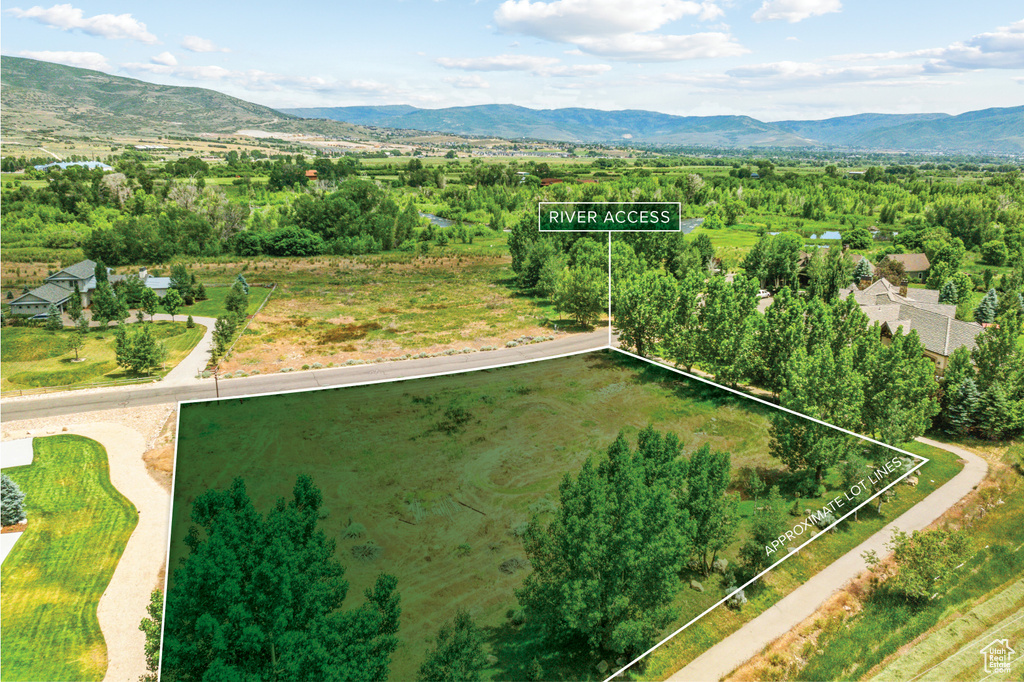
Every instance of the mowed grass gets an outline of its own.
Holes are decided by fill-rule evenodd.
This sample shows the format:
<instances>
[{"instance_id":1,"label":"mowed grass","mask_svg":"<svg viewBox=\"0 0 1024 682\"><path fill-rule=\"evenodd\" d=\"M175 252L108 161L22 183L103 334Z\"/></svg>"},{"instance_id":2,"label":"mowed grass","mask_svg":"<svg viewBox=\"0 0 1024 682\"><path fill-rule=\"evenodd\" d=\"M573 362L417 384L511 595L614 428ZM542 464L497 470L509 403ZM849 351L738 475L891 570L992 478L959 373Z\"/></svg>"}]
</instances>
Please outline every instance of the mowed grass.
<instances>
[{"instance_id":1,"label":"mowed grass","mask_svg":"<svg viewBox=\"0 0 1024 682\"><path fill-rule=\"evenodd\" d=\"M114 328L103 329L93 328L85 336L85 347L77 353L82 362L74 362L75 352L67 350L67 343L74 332L70 327L54 332L38 327L7 327L0 338L0 388L4 391L45 387L58 387L73 388L78 385L143 377L119 367L116 362ZM150 323L157 342L165 344L169 355L163 370L154 373L154 377L165 375L193 349L202 337L206 329L200 324L189 330L183 320L178 322L163 321Z\"/></svg>"},{"instance_id":2,"label":"mowed grass","mask_svg":"<svg viewBox=\"0 0 1024 682\"><path fill-rule=\"evenodd\" d=\"M731 453L734 468L767 465L768 408L612 352L600 352L459 375L285 395L182 406L174 498L170 571L187 551L182 541L188 529L192 501L207 488L224 489L236 475L242 477L258 508L266 511L277 498L289 496L297 474L308 473L322 490L329 515L320 523L329 537L338 541L337 556L347 568L351 608L381 570L396 574L402 602L401 644L391 668L391 679L412 680L440 625L464 606L488 632L488 651L500 659L484 673L487 679L521 679L523 635L507 632L506 611L518 607L513 593L526 572L502 573L498 567L509 558L526 559L516 532L537 511L549 519L563 475L576 473L586 457L601 457L621 429L634 444L636 432L648 424L679 434L688 454L705 442ZM596 677L594 658L585 651L576 658L554 653L544 667L574 679ZM381 559L371 563L358 563L350 555L352 547L371 541L384 549ZM366 526L364 537L343 540L340 533L351 522Z\"/></svg>"},{"instance_id":3,"label":"mowed grass","mask_svg":"<svg viewBox=\"0 0 1024 682\"><path fill-rule=\"evenodd\" d=\"M230 286L206 286L205 290L208 297L207 300L195 302L192 306L183 306L179 314L184 318L188 316L216 318L228 314L225 305L225 299L230 290ZM252 315L257 311L270 294L271 288L249 286L247 314Z\"/></svg>"},{"instance_id":4,"label":"mowed grass","mask_svg":"<svg viewBox=\"0 0 1024 682\"><path fill-rule=\"evenodd\" d=\"M935 665L936 676L928 675L916 679L981 679L978 650L995 638L1009 636L1013 644L1012 629L981 637L1012 615L1019 616L1024 601L1017 586L1024 572L1024 526L1019 522L1024 514L1024 478L1013 467L1016 457L1024 453L1024 446L1017 442L1006 450L999 461L989 465L999 488L985 486L953 521L971 536L974 555L949 577L950 589L940 598L916 605L878 593L866 600L863 610L846 622L831 624L819 638L817 647L798 679L911 679ZM964 662L950 656L977 639L983 639L974 649L963 654ZM942 671L952 676L942 678Z\"/></svg>"},{"instance_id":5,"label":"mowed grass","mask_svg":"<svg viewBox=\"0 0 1024 682\"><path fill-rule=\"evenodd\" d=\"M4 680L102 680L107 666L107 651L97 618L98 602L110 580L126 544L138 521L138 511L110 483L107 455L101 444L80 436L62 435L35 439L33 464L4 470L26 494L25 505L28 528L5 560L0 595L3 625L0 652Z\"/></svg>"}]
</instances>

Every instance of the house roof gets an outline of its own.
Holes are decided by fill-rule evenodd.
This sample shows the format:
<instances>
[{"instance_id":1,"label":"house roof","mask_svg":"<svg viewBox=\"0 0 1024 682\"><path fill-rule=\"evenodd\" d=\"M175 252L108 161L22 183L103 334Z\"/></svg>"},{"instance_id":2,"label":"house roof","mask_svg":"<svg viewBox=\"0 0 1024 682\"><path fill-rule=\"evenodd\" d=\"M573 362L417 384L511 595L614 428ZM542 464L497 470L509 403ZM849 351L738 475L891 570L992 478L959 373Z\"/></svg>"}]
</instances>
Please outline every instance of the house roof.
<instances>
[{"instance_id":1,"label":"house roof","mask_svg":"<svg viewBox=\"0 0 1024 682\"><path fill-rule=\"evenodd\" d=\"M62 274L67 274L81 280L87 280L95 275L96 262L87 259L64 268L46 279L50 280L57 277Z\"/></svg>"},{"instance_id":2,"label":"house roof","mask_svg":"<svg viewBox=\"0 0 1024 682\"><path fill-rule=\"evenodd\" d=\"M904 304L889 304L878 306L864 306L862 309L869 318L880 323L891 334L895 334L898 328L902 327L904 334L908 334L911 330L916 331L926 350L948 358L958 346L966 346L970 351L977 347L976 338L984 329L977 323L961 321L919 306Z\"/></svg>"},{"instance_id":3,"label":"house roof","mask_svg":"<svg viewBox=\"0 0 1024 682\"><path fill-rule=\"evenodd\" d=\"M11 301L11 306L20 303L27 304L33 301L22 301L30 297L35 297L50 304L58 304L70 298L71 292L66 288L50 283L44 283L44 284L26 293Z\"/></svg>"},{"instance_id":4,"label":"house roof","mask_svg":"<svg viewBox=\"0 0 1024 682\"><path fill-rule=\"evenodd\" d=\"M145 283L148 289L166 289L170 288L170 277L153 277L151 276L147 278Z\"/></svg>"},{"instance_id":5,"label":"house roof","mask_svg":"<svg viewBox=\"0 0 1024 682\"><path fill-rule=\"evenodd\" d=\"M907 272L920 272L927 271L930 267L930 263L925 253L914 253L912 254L891 254L886 257L890 260L902 263Z\"/></svg>"},{"instance_id":6,"label":"house roof","mask_svg":"<svg viewBox=\"0 0 1024 682\"><path fill-rule=\"evenodd\" d=\"M845 296L852 293L860 306L876 306L891 303L913 305L949 317L955 317L956 311L956 305L938 303L939 294L937 290L913 288L908 288L906 296L900 295L900 288L893 285L882 277L861 291L854 284L841 291L841 295Z\"/></svg>"}]
</instances>

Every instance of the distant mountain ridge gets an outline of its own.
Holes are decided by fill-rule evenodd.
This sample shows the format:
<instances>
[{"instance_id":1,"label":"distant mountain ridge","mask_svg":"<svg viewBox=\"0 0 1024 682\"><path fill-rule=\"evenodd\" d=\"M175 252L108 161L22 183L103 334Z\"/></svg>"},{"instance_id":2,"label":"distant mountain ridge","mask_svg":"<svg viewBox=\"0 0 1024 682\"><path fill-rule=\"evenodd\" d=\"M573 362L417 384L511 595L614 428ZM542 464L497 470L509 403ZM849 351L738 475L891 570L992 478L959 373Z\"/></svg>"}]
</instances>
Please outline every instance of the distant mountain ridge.
<instances>
[{"instance_id":1,"label":"distant mountain ridge","mask_svg":"<svg viewBox=\"0 0 1024 682\"><path fill-rule=\"evenodd\" d=\"M986 109L954 116L942 113L906 114L862 114L818 120L765 122L746 116L678 116L642 110L609 111L575 108L541 110L505 104L423 109L405 105L304 108L286 108L281 111L304 118L322 118L362 125L514 139L521 138L570 142L615 142L746 147L839 147L855 149L883 149L917 151L953 151L1015 153L1024 152L1024 107Z\"/></svg>"}]
</instances>

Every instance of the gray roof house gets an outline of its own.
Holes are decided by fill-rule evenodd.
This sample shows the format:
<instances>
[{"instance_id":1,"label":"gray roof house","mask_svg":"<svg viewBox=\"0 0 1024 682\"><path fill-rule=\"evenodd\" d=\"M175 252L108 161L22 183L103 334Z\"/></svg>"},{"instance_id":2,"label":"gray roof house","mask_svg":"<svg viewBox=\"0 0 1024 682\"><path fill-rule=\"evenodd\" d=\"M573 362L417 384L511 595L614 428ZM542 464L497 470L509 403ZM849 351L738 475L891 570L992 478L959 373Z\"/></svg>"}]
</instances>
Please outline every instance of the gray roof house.
<instances>
[{"instance_id":1,"label":"gray roof house","mask_svg":"<svg viewBox=\"0 0 1024 682\"><path fill-rule=\"evenodd\" d=\"M925 349L925 355L936 364L936 373L942 374L951 355L956 348L963 346L972 351L976 346L976 337L984 330L980 324L955 319L956 305L938 303L939 292L934 290L909 288L904 296L900 294L900 289L882 278L863 290L851 287L840 293L844 296L852 295L872 323L879 322L884 339L891 338L901 330L904 335L915 330Z\"/></svg>"},{"instance_id":2,"label":"gray roof house","mask_svg":"<svg viewBox=\"0 0 1024 682\"><path fill-rule=\"evenodd\" d=\"M44 284L12 300L10 305L12 314L21 315L32 315L45 314L52 303L63 313L76 283L81 295L83 308L91 304L91 297L96 288L95 262L87 259L66 267L46 278ZM150 277L146 269L141 267L138 275L146 287L152 289L161 297L165 294L170 284L170 277ZM109 282L113 284L124 279L123 275L109 275Z\"/></svg>"}]
</instances>

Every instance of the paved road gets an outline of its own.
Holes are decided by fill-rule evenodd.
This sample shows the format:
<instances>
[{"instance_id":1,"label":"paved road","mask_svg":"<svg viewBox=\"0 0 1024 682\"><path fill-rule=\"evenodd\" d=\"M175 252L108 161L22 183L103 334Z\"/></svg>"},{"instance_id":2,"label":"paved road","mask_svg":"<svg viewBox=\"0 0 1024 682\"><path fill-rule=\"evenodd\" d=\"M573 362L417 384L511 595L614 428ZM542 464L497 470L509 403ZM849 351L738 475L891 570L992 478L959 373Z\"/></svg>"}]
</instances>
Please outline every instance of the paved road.
<instances>
[{"instance_id":1,"label":"paved road","mask_svg":"<svg viewBox=\"0 0 1024 682\"><path fill-rule=\"evenodd\" d=\"M861 554L872 549L881 557L887 555L884 546L897 528L907 532L924 529L967 494L985 478L989 467L983 459L965 449L924 438L917 438L919 442L949 451L966 460L967 464L957 475L916 505L855 548L821 571L766 611L702 654L688 665L668 678L669 682L709 682L718 681L810 616L833 594L867 568Z\"/></svg>"},{"instance_id":2,"label":"paved road","mask_svg":"<svg viewBox=\"0 0 1024 682\"><path fill-rule=\"evenodd\" d=\"M223 380L219 381L220 397L249 395L417 377L440 373L463 371L485 367L546 358L572 353L608 347L608 332L606 327L590 333L568 335L551 341L493 351L384 363ZM55 395L29 398L14 398L4 401L0 410L0 422L41 417L48 417L118 408L143 406L189 400L215 398L215 380L207 379L183 385L150 384L81 391L70 391Z\"/></svg>"}]
</instances>

